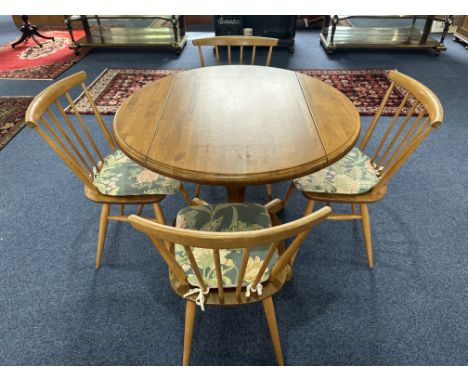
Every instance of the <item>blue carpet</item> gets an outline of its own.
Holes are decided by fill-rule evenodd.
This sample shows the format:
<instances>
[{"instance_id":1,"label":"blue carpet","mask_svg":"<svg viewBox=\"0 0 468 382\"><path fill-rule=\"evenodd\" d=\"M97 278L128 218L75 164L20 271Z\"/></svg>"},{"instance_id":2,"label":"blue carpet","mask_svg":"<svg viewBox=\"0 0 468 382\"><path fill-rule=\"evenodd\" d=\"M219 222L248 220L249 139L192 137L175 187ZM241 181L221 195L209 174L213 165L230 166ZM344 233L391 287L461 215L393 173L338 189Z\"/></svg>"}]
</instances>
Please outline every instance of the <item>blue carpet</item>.
<instances>
[{"instance_id":1,"label":"blue carpet","mask_svg":"<svg viewBox=\"0 0 468 382\"><path fill-rule=\"evenodd\" d=\"M285 361L290 365L468 365L468 199L465 188L468 184L468 173L462 164L468 162L467 95L468 57L464 47L447 39L448 50L436 58L431 52L367 51L344 51L328 56L320 45L317 31L297 32L295 54L279 49L274 52L272 65L290 69L313 68L395 68L414 77L427 85L438 95L445 110L445 120L440 129L432 133L404 168L394 177L385 200L370 207L376 266L372 271L367 268L361 228L358 222L324 222L308 237L297 260L294 278L274 299ZM184 303L170 288L165 265L147 238L124 223L110 223L101 270L93 269L100 209L84 197L81 184L35 132L25 127L0 153L0 365L179 365L182 358ZM190 363L198 365L274 365L275 359L261 305L256 304L237 308L208 308L205 313L198 312ZM189 44L179 56L169 51L133 50L97 50L62 74L59 79L80 70L86 70L90 82L105 68L198 68L197 51ZM35 95L53 81L0 80L0 95ZM280 217L287 221L300 216L306 202L297 192ZM0 44L15 39L18 34L9 17L0 17ZM180 196L166 198L162 204L170 222L184 203ZM224 189L204 187L204 197L215 202L224 200ZM265 200L264 188L250 187L247 196L249 200ZM274 185L275 195L282 195L288 184ZM369 124L369 118L363 118L363 128ZM107 115L105 119L110 126L113 117Z\"/></svg>"}]
</instances>

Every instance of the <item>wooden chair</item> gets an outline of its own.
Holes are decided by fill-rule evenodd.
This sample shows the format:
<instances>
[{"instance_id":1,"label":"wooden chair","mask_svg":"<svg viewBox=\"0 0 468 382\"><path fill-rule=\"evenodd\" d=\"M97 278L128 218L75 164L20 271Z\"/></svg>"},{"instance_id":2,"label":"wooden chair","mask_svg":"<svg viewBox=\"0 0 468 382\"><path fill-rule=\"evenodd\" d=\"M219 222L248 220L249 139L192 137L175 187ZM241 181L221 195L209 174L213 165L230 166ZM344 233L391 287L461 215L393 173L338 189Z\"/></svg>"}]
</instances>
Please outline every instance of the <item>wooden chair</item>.
<instances>
[{"instance_id":1,"label":"wooden chair","mask_svg":"<svg viewBox=\"0 0 468 382\"><path fill-rule=\"evenodd\" d=\"M362 224L369 268L374 265L368 204L376 202L384 198L387 191L387 185L391 179L432 130L440 125L443 119L443 109L436 95L424 85L412 78L393 69L388 75L391 83L358 148L354 149L338 162L314 174L293 181L284 198L283 204L285 204L295 189L299 189L308 200L304 215L312 212L316 201L324 202L328 205L332 203L347 203L351 205L351 214L344 214L334 213L329 216L328 220L362 220ZM390 98L395 87L406 93L394 116L385 129L376 134L376 129L383 109ZM373 153L368 157L363 151L370 148L371 140L373 144ZM399 118L405 108L408 114L403 119ZM360 205L360 211L356 211L356 205Z\"/></svg>"},{"instance_id":2,"label":"wooden chair","mask_svg":"<svg viewBox=\"0 0 468 382\"><path fill-rule=\"evenodd\" d=\"M192 40L192 44L198 48L200 63L201 67L205 67L205 64L202 47L207 46L214 47L216 58L216 63L220 65L220 54L219 47L227 47L228 59L228 64L232 64L232 57L231 46L239 47L239 64L243 65L244 57L244 47L252 48L250 64L254 66L256 57L256 51L257 47L268 47L268 52L265 64L265 66L270 66L273 47L276 47L278 43L278 39L265 37L253 36L217 36L213 37L201 38ZM266 187L267 193L271 201L273 199L272 188L269 183ZM195 197L199 197L201 186L196 184Z\"/></svg>"},{"instance_id":3,"label":"wooden chair","mask_svg":"<svg viewBox=\"0 0 468 382\"><path fill-rule=\"evenodd\" d=\"M232 64L232 57L231 46L239 47L240 51L239 56L239 64L243 65L244 51L244 47L248 47L252 48L252 53L250 62L251 66L255 64L256 52L257 47L268 47L268 53L265 65L269 67L271 59L273 47L277 46L278 42L278 39L265 37L253 36L218 36L214 37L201 38L192 40L192 44L198 47L199 57L201 66L204 67L205 65L202 47L207 46L214 47L217 64L220 64L220 56L219 47L227 47L228 57L228 64Z\"/></svg>"},{"instance_id":4,"label":"wooden chair","mask_svg":"<svg viewBox=\"0 0 468 382\"><path fill-rule=\"evenodd\" d=\"M164 224L165 220L164 215L159 203L166 195L180 190L186 201L190 204L190 198L180 182L156 174L140 166L129 159L117 148L113 138L106 126L84 82L87 73L81 71L63 79L48 87L35 97L27 110L25 119L28 126L36 130L81 181L84 185L84 192L87 198L95 202L102 204L96 258L96 268L100 267L106 233L109 220L122 221L127 221L128 217L124 212L125 205L139 205L137 214L141 214L144 206L148 204L152 205L158 221ZM98 125L97 129L88 127L79 112L69 93L70 89L80 85L93 110ZM97 139L100 134L104 140L105 144L112 154L105 157ZM112 205L120 205L120 211L119 215L110 215L110 209ZM61 98L73 112L75 118L69 116L62 105ZM162 192L155 193L155 189Z\"/></svg>"},{"instance_id":5,"label":"wooden chair","mask_svg":"<svg viewBox=\"0 0 468 382\"><path fill-rule=\"evenodd\" d=\"M330 207L325 207L314 213L283 225L259 224L249 226L250 230L241 224L232 230L232 225L235 219L242 221L241 215L255 211L250 217L258 223L265 222L265 217L281 208L281 201L276 199L264 206L257 204L234 203L215 206L205 205L187 207L178 214L176 227L167 226L132 214L129 218L130 223L149 237L168 266L170 282L175 292L186 300L185 333L184 338L183 365L188 365L189 361L196 308L197 304L204 310L204 305L232 306L258 302L262 301L278 364L283 365L282 353L272 298L282 287L286 280L290 261L312 228L327 217L331 211ZM212 224L226 218L222 211L228 214L236 210L227 221L230 226L230 232L221 232L227 227L213 229ZM197 214L208 214L208 224L195 230ZM284 251L283 240L295 237L289 247Z\"/></svg>"}]
</instances>

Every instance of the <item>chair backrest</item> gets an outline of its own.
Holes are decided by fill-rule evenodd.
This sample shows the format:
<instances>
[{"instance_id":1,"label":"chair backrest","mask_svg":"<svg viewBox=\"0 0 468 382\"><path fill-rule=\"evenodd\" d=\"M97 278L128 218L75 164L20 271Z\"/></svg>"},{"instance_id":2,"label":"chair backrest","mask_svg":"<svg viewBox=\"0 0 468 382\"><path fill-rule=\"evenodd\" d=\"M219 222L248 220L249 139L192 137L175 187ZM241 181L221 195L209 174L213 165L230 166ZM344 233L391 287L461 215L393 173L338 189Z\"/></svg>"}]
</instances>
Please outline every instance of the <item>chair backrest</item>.
<instances>
[{"instance_id":1,"label":"chair backrest","mask_svg":"<svg viewBox=\"0 0 468 382\"><path fill-rule=\"evenodd\" d=\"M364 136L359 148L365 150L374 134L382 113L383 109L391 97L395 89L405 94L403 99L380 139L374 152L371 156L371 161L375 168L379 170L381 180L376 187L386 185L391 178L401 167L409 157L433 129L439 127L443 119L443 110L438 98L429 88L412 78L393 69L388 75L391 83L379 107ZM399 117L403 115L406 111L406 115L402 120L396 128Z\"/></svg>"},{"instance_id":2,"label":"chair backrest","mask_svg":"<svg viewBox=\"0 0 468 382\"><path fill-rule=\"evenodd\" d=\"M273 256L281 246L284 240L294 237L294 239L284 252L280 250L279 258L272 268L268 280L264 282L265 286L268 282L282 284L280 279L283 271L312 228L327 217L331 212L331 207L323 207L322 209L292 222L268 228L256 230L233 232L218 232L191 230L162 225L153 221L134 215L129 216L129 220L133 227L149 236L151 240L167 264L172 274L183 288L184 294L188 289L188 281L186 273L176 260L171 250L176 243L183 246L202 292L208 288L201 274L201 270L196 261L192 248L198 248L211 249L216 272L216 281L219 304L224 304L225 287L223 283L220 259L220 250L227 249L242 250L242 261L237 278L234 297L240 303L246 299L246 285L243 285L250 249L263 245L269 245L267 254L253 279L251 286L252 290L256 289L262 278Z\"/></svg>"},{"instance_id":3,"label":"chair backrest","mask_svg":"<svg viewBox=\"0 0 468 382\"><path fill-rule=\"evenodd\" d=\"M256 51L257 47L268 47L268 53L265 65L269 67L271 59L273 47L277 46L278 42L278 39L265 37L253 36L217 36L215 37L201 38L192 40L193 45L198 47L200 62L200 64L203 68L205 65L202 48L202 46L210 46L215 48L216 61L218 65L220 63L219 46L226 46L228 51L228 64L232 64L231 46L240 47L239 60L239 64L243 64L244 47L252 47L252 52L250 64L255 65Z\"/></svg>"},{"instance_id":4,"label":"chair backrest","mask_svg":"<svg viewBox=\"0 0 468 382\"><path fill-rule=\"evenodd\" d=\"M87 186L93 188L93 173L101 169L104 157L94 138L99 131L103 135L111 150L115 150L116 146L113 138L106 126L84 82L87 73L81 71L59 81L50 86L37 95L28 107L25 118L26 124L37 131L42 138L46 141L67 165L80 179ZM70 89L80 85L92 109L100 129L96 132L88 128L69 93ZM67 108L73 112L75 118L71 118L66 112ZM67 106L63 107L61 99Z\"/></svg>"}]
</instances>

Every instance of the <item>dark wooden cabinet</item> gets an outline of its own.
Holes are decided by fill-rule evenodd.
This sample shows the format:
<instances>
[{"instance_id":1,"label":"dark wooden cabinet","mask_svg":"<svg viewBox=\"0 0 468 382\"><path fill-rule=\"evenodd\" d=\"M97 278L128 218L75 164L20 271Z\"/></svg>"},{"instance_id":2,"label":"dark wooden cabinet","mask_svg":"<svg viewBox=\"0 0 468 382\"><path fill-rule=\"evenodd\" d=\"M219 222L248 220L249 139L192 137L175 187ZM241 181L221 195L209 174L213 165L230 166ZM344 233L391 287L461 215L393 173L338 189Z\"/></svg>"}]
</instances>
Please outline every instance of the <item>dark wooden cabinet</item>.
<instances>
[{"instance_id":1,"label":"dark wooden cabinet","mask_svg":"<svg viewBox=\"0 0 468 382\"><path fill-rule=\"evenodd\" d=\"M466 16L461 16L457 29L453 36L455 40L462 42L465 44L465 48L468 49L468 16L464 15Z\"/></svg>"},{"instance_id":2,"label":"dark wooden cabinet","mask_svg":"<svg viewBox=\"0 0 468 382\"><path fill-rule=\"evenodd\" d=\"M29 15L29 23L39 26L63 26L65 25L64 21L64 17L61 15ZM21 27L23 25L23 21L21 20L21 16L17 15L12 16L14 22L17 27Z\"/></svg>"},{"instance_id":3,"label":"dark wooden cabinet","mask_svg":"<svg viewBox=\"0 0 468 382\"><path fill-rule=\"evenodd\" d=\"M222 15L218 16L214 16L214 28L216 36L229 35L243 35L242 28L243 30L242 21L242 16L238 15L238 16L233 15L225 16Z\"/></svg>"},{"instance_id":4,"label":"dark wooden cabinet","mask_svg":"<svg viewBox=\"0 0 468 382\"><path fill-rule=\"evenodd\" d=\"M294 40L296 28L296 20L297 16L282 16L278 15L266 16L256 16L250 15L234 16L228 15L230 16L215 16L214 21L215 35L242 35L244 28L253 28L253 35L258 36L278 38L279 40L279 46L287 47L291 53L294 51Z\"/></svg>"}]
</instances>

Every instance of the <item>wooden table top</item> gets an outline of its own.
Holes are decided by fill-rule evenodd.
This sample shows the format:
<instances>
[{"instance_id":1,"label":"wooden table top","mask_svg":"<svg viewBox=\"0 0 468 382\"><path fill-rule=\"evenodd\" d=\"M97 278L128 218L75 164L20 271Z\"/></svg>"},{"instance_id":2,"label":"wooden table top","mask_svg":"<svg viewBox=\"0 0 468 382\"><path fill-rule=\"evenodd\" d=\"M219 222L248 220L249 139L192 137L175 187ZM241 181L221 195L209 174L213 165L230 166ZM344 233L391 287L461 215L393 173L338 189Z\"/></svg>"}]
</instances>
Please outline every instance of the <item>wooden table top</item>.
<instances>
[{"instance_id":1,"label":"wooden table top","mask_svg":"<svg viewBox=\"0 0 468 382\"><path fill-rule=\"evenodd\" d=\"M314 172L340 159L353 147L360 133L360 119L357 110L345 95L320 80L289 70L260 66L227 65L202 68L182 72L165 77L146 86L131 96L119 109L114 120L114 134L119 147L133 160L158 173L178 179L203 184L234 185L265 184L288 180Z\"/></svg>"}]
</instances>

